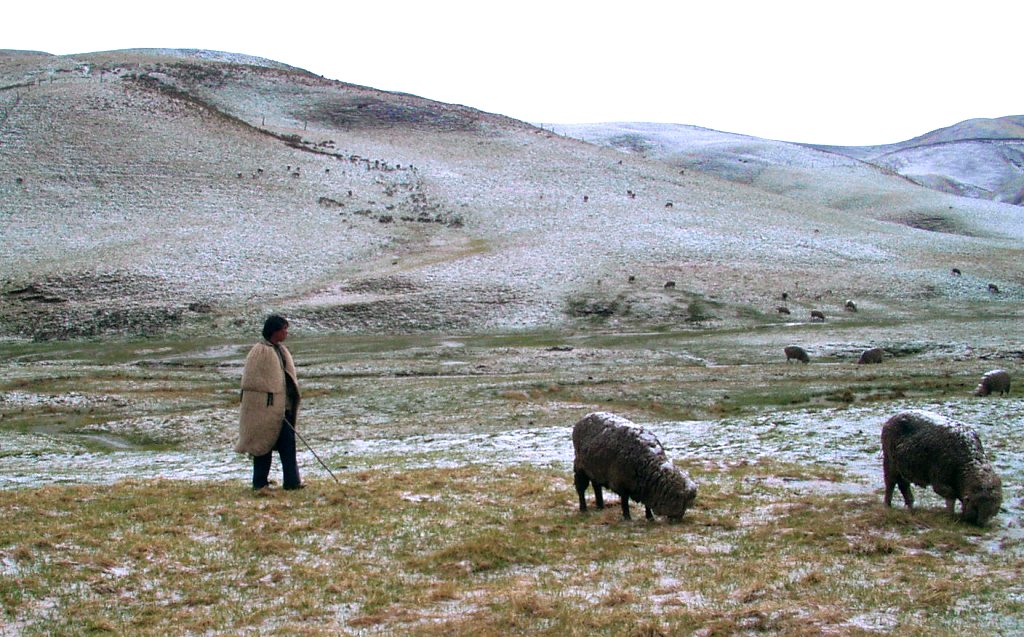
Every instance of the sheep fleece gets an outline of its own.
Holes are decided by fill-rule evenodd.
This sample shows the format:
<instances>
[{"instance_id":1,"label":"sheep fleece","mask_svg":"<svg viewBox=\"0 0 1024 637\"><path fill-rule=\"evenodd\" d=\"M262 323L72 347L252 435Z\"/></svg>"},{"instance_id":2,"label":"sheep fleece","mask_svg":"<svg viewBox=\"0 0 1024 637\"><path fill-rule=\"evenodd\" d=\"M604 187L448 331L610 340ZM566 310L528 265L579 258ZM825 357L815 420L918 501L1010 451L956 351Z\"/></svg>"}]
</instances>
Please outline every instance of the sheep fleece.
<instances>
[{"instance_id":1,"label":"sheep fleece","mask_svg":"<svg viewBox=\"0 0 1024 637\"><path fill-rule=\"evenodd\" d=\"M786 362L788 363L792 358L804 363L809 363L809 355L804 349L798 346L788 346L783 349L786 356Z\"/></svg>"},{"instance_id":2,"label":"sheep fleece","mask_svg":"<svg viewBox=\"0 0 1024 637\"><path fill-rule=\"evenodd\" d=\"M623 502L624 517L628 517L628 498L646 505L649 512L675 519L681 518L696 496L697 486L687 474L671 463L654 434L624 418L610 413L596 412L587 415L574 425L572 437L575 452L574 472L583 474L595 485L608 488L619 495ZM580 492L581 505L585 504Z\"/></svg>"},{"instance_id":3,"label":"sheep fleece","mask_svg":"<svg viewBox=\"0 0 1024 637\"><path fill-rule=\"evenodd\" d=\"M913 410L898 413L883 425L881 439L885 488L885 505L890 506L894 488L898 486L908 508L913 508L914 500L909 483L921 486L931 486L936 493L946 499L947 509L952 515L956 500L961 500L963 520L982 525L998 512L1002 501L1000 480L987 460L977 433L965 424L928 412Z\"/></svg>"},{"instance_id":4,"label":"sheep fleece","mask_svg":"<svg viewBox=\"0 0 1024 637\"><path fill-rule=\"evenodd\" d=\"M997 393L1001 395L1010 392L1010 378L1009 373L1001 369L990 371L983 375L980 383L975 390L975 395L980 396L986 396Z\"/></svg>"}]
</instances>

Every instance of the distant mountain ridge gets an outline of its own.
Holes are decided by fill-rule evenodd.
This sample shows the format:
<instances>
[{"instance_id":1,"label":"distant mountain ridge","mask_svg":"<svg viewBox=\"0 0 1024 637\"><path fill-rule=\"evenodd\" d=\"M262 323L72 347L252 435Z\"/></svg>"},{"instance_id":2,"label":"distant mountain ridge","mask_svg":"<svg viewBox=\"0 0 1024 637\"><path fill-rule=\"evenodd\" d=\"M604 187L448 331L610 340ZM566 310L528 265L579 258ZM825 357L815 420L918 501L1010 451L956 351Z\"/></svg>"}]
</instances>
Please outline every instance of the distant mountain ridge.
<instances>
[{"instance_id":1,"label":"distant mountain ridge","mask_svg":"<svg viewBox=\"0 0 1024 637\"><path fill-rule=\"evenodd\" d=\"M1018 205L1024 204L1024 116L1017 115L991 119L973 119L927 133L907 141L889 145L860 147L811 146L819 149L851 156L894 171L923 186L959 195L992 200Z\"/></svg>"},{"instance_id":2,"label":"distant mountain ridge","mask_svg":"<svg viewBox=\"0 0 1024 637\"><path fill-rule=\"evenodd\" d=\"M767 155L800 155L792 147L797 146L858 160L901 176L919 185L955 195L1019 205L1024 203L1024 116L1018 115L992 119L972 119L898 143L872 146L843 146L791 143L711 130L692 126L627 123L571 125L543 125L558 132L608 146L652 156L712 172L731 180L747 183L751 181L750 171L734 164L744 161L744 154ZM796 162L821 163L807 155ZM706 154L702 162L694 162L692 156ZM761 145L762 151L752 150Z\"/></svg>"},{"instance_id":3,"label":"distant mountain ridge","mask_svg":"<svg viewBox=\"0 0 1024 637\"><path fill-rule=\"evenodd\" d=\"M848 147L807 144L813 147L842 152L847 149L844 154L861 152L866 156L876 156L910 148L926 146L943 143L951 143L980 140L984 141L995 140L1024 140L1024 115L1016 115L992 119L984 118L971 119L926 133L906 141L891 144Z\"/></svg>"}]
</instances>

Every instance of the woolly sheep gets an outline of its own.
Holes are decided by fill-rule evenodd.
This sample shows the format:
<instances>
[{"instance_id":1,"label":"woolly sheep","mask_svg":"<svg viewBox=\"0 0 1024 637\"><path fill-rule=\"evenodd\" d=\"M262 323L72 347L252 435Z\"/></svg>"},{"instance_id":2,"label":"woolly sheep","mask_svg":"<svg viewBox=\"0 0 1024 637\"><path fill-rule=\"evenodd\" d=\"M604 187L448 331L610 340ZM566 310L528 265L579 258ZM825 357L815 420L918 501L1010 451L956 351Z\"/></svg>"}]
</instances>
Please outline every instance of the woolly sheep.
<instances>
[{"instance_id":1,"label":"woolly sheep","mask_svg":"<svg viewBox=\"0 0 1024 637\"><path fill-rule=\"evenodd\" d=\"M875 347L867 350L862 353L858 361L858 364L877 364L882 362L884 353L883 349Z\"/></svg>"},{"instance_id":2,"label":"woolly sheep","mask_svg":"<svg viewBox=\"0 0 1024 637\"><path fill-rule=\"evenodd\" d=\"M823 312L818 310L813 310L810 312L811 320L816 320L825 321L826 318Z\"/></svg>"},{"instance_id":3,"label":"woolly sheep","mask_svg":"<svg viewBox=\"0 0 1024 637\"><path fill-rule=\"evenodd\" d=\"M997 369L985 373L982 378L974 393L978 396L987 396L993 393L997 392L1001 395L1009 393L1010 389L1010 376L1005 370Z\"/></svg>"},{"instance_id":4,"label":"woolly sheep","mask_svg":"<svg viewBox=\"0 0 1024 637\"><path fill-rule=\"evenodd\" d=\"M805 363L809 363L809 355L804 349L798 346L788 346L783 349L786 356L786 361L787 363L792 359Z\"/></svg>"},{"instance_id":5,"label":"woolly sheep","mask_svg":"<svg viewBox=\"0 0 1024 637\"><path fill-rule=\"evenodd\" d=\"M851 312L857 312L857 308L856 303L852 300L846 300L844 306L844 310Z\"/></svg>"},{"instance_id":6,"label":"woolly sheep","mask_svg":"<svg viewBox=\"0 0 1024 637\"><path fill-rule=\"evenodd\" d=\"M892 417L883 425L881 437L885 491L884 503L890 507L894 488L898 486L907 507L913 509L914 499L910 487L911 483L922 487L929 486L946 500L947 511L953 516L956 499L962 503L962 520L984 526L999 510L1002 501L1001 481L986 458L978 434L965 424L928 412L914 410L901 412Z\"/></svg>"},{"instance_id":7,"label":"woolly sheep","mask_svg":"<svg viewBox=\"0 0 1024 637\"><path fill-rule=\"evenodd\" d=\"M644 504L646 519L653 519L655 514L668 517L670 521L679 521L696 497L697 485L689 476L670 461L654 434L624 418L607 412L594 412L584 417L573 426L572 439L575 452L574 463L574 478L581 513L587 510L585 492L590 483L594 487L596 507L601 510L604 506L602 488L607 487L620 497L623 519L630 519L629 499Z\"/></svg>"}]
</instances>

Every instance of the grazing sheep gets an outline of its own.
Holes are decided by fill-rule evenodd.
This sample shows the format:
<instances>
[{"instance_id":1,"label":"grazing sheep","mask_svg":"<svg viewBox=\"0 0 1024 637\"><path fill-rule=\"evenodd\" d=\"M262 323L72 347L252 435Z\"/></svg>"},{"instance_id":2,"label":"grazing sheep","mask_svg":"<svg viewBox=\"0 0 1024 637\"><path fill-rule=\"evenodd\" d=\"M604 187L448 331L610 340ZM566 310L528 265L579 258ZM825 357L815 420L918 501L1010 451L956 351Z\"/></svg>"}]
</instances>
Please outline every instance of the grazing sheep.
<instances>
[{"instance_id":1,"label":"grazing sheep","mask_svg":"<svg viewBox=\"0 0 1024 637\"><path fill-rule=\"evenodd\" d=\"M696 497L697 486L688 475L670 461L654 434L624 418L607 412L594 412L584 417L573 426L572 439L575 452L574 463L574 480L581 512L587 511L585 492L590 483L594 487L596 507L601 510L604 506L602 488L606 487L619 495L624 519L630 519L629 498L645 505L645 517L652 520L655 514L666 516L672 521L680 520Z\"/></svg>"},{"instance_id":2,"label":"grazing sheep","mask_svg":"<svg viewBox=\"0 0 1024 637\"><path fill-rule=\"evenodd\" d=\"M846 300L844 307L845 310L851 312L857 312L858 310L856 304L853 300Z\"/></svg>"},{"instance_id":3,"label":"grazing sheep","mask_svg":"<svg viewBox=\"0 0 1024 637\"><path fill-rule=\"evenodd\" d=\"M993 393L997 392L1001 395L1008 394L1010 390L1010 374L1006 371L1001 369L997 369L985 373L982 378L974 393L977 396L987 396Z\"/></svg>"},{"instance_id":4,"label":"grazing sheep","mask_svg":"<svg viewBox=\"0 0 1024 637\"><path fill-rule=\"evenodd\" d=\"M812 321L815 320L825 321L825 317L824 313L818 310L812 310L810 313Z\"/></svg>"},{"instance_id":5,"label":"grazing sheep","mask_svg":"<svg viewBox=\"0 0 1024 637\"><path fill-rule=\"evenodd\" d=\"M667 281L664 285L664 289L674 289L676 286L676 282L674 281Z\"/></svg>"},{"instance_id":6,"label":"grazing sheep","mask_svg":"<svg viewBox=\"0 0 1024 637\"><path fill-rule=\"evenodd\" d=\"M867 350L862 353L858 361L858 364L878 364L882 362L884 353L883 349L875 347Z\"/></svg>"},{"instance_id":7,"label":"grazing sheep","mask_svg":"<svg viewBox=\"0 0 1024 637\"><path fill-rule=\"evenodd\" d=\"M951 273L953 276L961 276L962 274L961 270L958 268L953 267L955 268L952 268Z\"/></svg>"},{"instance_id":8,"label":"grazing sheep","mask_svg":"<svg viewBox=\"0 0 1024 637\"><path fill-rule=\"evenodd\" d=\"M890 507L894 488L898 486L907 507L913 509L914 499L910 487L911 483L922 487L931 486L935 492L946 500L947 509L952 516L955 512L955 501L960 499L962 506L962 520L984 526L999 510L1002 500L1001 481L986 458L978 434L965 424L945 418L936 414L917 410L900 412L883 424L881 439L885 488L884 503Z\"/></svg>"},{"instance_id":9,"label":"grazing sheep","mask_svg":"<svg viewBox=\"0 0 1024 637\"><path fill-rule=\"evenodd\" d=\"M804 349L798 346L788 346L783 349L786 356L786 361L787 363L792 359L794 359L804 363L809 363L809 355Z\"/></svg>"},{"instance_id":10,"label":"grazing sheep","mask_svg":"<svg viewBox=\"0 0 1024 637\"><path fill-rule=\"evenodd\" d=\"M999 293L1000 291L997 285L995 284L989 283L988 286L988 291L992 293Z\"/></svg>"},{"instance_id":11,"label":"grazing sheep","mask_svg":"<svg viewBox=\"0 0 1024 637\"><path fill-rule=\"evenodd\" d=\"M776 311L780 314L790 315L791 313L789 309L787 307L783 306L779 306Z\"/></svg>"}]
</instances>

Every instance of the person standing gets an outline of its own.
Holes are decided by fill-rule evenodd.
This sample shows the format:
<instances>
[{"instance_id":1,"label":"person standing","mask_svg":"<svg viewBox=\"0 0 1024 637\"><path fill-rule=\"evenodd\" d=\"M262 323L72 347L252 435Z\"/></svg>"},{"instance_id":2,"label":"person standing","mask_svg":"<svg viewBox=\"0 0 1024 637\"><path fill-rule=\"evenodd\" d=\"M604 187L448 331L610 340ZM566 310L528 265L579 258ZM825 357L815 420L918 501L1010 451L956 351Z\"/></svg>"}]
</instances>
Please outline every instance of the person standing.
<instances>
[{"instance_id":1,"label":"person standing","mask_svg":"<svg viewBox=\"0 0 1024 637\"><path fill-rule=\"evenodd\" d=\"M238 441L234 450L253 456L253 490L268 488L273 451L278 450L283 474L283 488L287 490L303 488L296 459L296 428L300 397L293 358L283 342L288 336L288 321L279 315L271 315L266 320L262 332L263 340L252 347L246 358L241 383L241 402Z\"/></svg>"}]
</instances>

